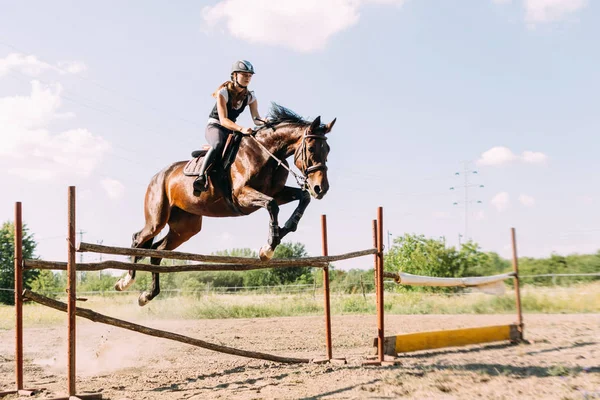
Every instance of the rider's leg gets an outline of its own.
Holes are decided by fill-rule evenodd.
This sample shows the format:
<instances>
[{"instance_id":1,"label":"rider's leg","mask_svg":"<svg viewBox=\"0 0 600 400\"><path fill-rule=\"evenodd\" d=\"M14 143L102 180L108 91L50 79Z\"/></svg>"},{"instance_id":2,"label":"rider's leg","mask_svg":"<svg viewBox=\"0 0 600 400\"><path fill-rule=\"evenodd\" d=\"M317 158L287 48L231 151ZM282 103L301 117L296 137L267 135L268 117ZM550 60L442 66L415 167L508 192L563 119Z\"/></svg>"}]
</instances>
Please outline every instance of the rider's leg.
<instances>
[{"instance_id":1,"label":"rider's leg","mask_svg":"<svg viewBox=\"0 0 600 400\"><path fill-rule=\"evenodd\" d=\"M199 170L199 175L193 183L194 191L203 191L206 189L207 171L210 166L215 162L218 156L218 152L216 151L214 147L211 147L204 156L200 171Z\"/></svg>"},{"instance_id":2,"label":"rider's leg","mask_svg":"<svg viewBox=\"0 0 600 400\"><path fill-rule=\"evenodd\" d=\"M220 125L214 124L209 124L206 128L205 136L211 147L205 156L201 167L200 174L193 184L194 191L199 192L206 190L207 175L211 166L216 164L220 158L228 135L230 131Z\"/></svg>"}]
</instances>

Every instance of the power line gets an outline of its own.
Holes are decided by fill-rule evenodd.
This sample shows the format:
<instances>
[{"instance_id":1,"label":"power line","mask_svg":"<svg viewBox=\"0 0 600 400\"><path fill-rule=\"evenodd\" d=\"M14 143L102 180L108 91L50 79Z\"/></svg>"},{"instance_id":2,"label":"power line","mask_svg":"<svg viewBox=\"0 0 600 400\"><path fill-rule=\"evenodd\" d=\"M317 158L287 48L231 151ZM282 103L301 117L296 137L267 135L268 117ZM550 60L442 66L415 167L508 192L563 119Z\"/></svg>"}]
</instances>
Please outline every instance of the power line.
<instances>
[{"instance_id":1,"label":"power line","mask_svg":"<svg viewBox=\"0 0 600 400\"><path fill-rule=\"evenodd\" d=\"M132 100L145 107L154 111L159 111L163 113L168 113L172 119L176 119L187 123L197 127L203 125L199 123L173 114L167 111L148 104L142 100L135 97L115 90L105 86L95 81L80 75L75 74L71 74L67 71L57 66L51 66L55 69L66 74L73 76L80 80L88 82L104 90ZM3 45L21 53L26 54L33 54L33 53L26 51L4 41L0 38L0 45Z\"/></svg>"},{"instance_id":2,"label":"power line","mask_svg":"<svg viewBox=\"0 0 600 400\"><path fill-rule=\"evenodd\" d=\"M459 234L459 245L460 243L460 238L464 236L465 241L469 241L468 230L469 208L469 204L474 202L479 203L483 203L479 200L469 200L469 188L477 187L478 188L483 188L484 185L473 183L471 183L469 177L473 174L478 174L478 170L471 170L469 166L471 162L469 161L463 161L463 169L462 174L464 178L464 184L459 186L454 186L449 189L454 190L457 188L464 188L464 200L455 202L452 204L457 205L462 203L464 206L464 215L465 219L464 224L464 235ZM455 176L461 175L461 172L456 172Z\"/></svg>"}]
</instances>

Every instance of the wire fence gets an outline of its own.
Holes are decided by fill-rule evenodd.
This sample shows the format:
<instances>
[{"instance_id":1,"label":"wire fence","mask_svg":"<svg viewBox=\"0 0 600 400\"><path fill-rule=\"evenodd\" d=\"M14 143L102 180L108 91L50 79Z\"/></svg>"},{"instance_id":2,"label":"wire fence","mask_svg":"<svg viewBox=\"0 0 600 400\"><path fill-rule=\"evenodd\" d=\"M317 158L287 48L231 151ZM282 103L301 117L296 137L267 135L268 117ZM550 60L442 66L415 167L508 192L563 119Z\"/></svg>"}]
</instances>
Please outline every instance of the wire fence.
<instances>
[{"instance_id":1,"label":"wire fence","mask_svg":"<svg viewBox=\"0 0 600 400\"><path fill-rule=\"evenodd\" d=\"M161 289L161 293L168 296L191 295L195 296L226 295L298 295L311 295L315 296L323 291L322 285L314 283L310 284L273 285L257 286L213 286L209 281L196 288L183 288ZM371 280L351 283L338 283L332 282L330 290L334 294L372 294L375 290L375 284ZM530 280L546 278L550 278L554 281L558 278L581 278L600 277L600 273L585 273L581 274L551 274L523 275L519 278ZM136 293L135 289L126 292L111 290L95 290L93 291L78 291L77 296L105 296L124 295ZM479 293L468 289L452 292L436 293L445 296L459 296ZM58 296L65 295L65 291L40 291L44 294ZM384 281L385 286L391 289L399 286L393 281ZM13 288L0 288L0 291L14 292Z\"/></svg>"}]
</instances>

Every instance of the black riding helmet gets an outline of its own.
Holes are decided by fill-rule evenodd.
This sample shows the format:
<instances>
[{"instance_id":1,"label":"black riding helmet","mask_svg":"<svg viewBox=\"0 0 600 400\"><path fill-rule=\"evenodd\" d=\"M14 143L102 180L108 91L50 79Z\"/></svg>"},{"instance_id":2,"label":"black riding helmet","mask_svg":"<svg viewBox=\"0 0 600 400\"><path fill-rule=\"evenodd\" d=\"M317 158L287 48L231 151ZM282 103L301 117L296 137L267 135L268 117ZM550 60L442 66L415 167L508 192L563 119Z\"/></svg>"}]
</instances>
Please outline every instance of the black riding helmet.
<instances>
[{"instance_id":1,"label":"black riding helmet","mask_svg":"<svg viewBox=\"0 0 600 400\"><path fill-rule=\"evenodd\" d=\"M253 66L249 61L245 60L237 60L232 66L231 72L232 74L236 72L245 72L253 74L255 73L254 70Z\"/></svg>"}]
</instances>

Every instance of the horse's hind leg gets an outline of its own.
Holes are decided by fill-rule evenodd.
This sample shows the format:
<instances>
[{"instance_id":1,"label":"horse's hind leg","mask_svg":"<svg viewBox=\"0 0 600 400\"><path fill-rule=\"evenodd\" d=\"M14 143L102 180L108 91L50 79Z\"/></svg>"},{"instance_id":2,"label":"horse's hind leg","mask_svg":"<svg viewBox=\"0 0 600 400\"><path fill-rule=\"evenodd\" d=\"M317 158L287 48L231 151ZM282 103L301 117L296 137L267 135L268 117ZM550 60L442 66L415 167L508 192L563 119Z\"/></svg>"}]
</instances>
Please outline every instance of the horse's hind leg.
<instances>
[{"instance_id":1,"label":"horse's hind leg","mask_svg":"<svg viewBox=\"0 0 600 400\"><path fill-rule=\"evenodd\" d=\"M169 226L169 232L165 237L152 245L152 248L159 250L174 250L192 237L200 231L202 226L202 216L190 214L178 208L172 208L168 222ZM140 306L144 306L160 293L159 277L159 273L152 273L152 285L150 291L144 291L139 297L138 302ZM151 258L151 265L160 265L162 258Z\"/></svg>"},{"instance_id":2,"label":"horse's hind leg","mask_svg":"<svg viewBox=\"0 0 600 400\"><path fill-rule=\"evenodd\" d=\"M117 281L114 286L115 290L120 291L125 291L135 282L136 270L134 269L129 270L127 275ZM144 248L148 249L152 248L153 241L153 237L146 241L147 242L138 243L137 239L143 231L138 232L133 235L132 248ZM132 256L130 260L134 263L136 263L144 257Z\"/></svg>"},{"instance_id":3,"label":"horse's hind leg","mask_svg":"<svg viewBox=\"0 0 600 400\"><path fill-rule=\"evenodd\" d=\"M164 227L169 219L170 211L170 206L164 188L164 173L162 172L154 176L147 190L145 200L145 225L142 230L133 234L131 248L152 248L153 239ZM130 287L135 281L136 270L134 269L128 271L127 275L115 283L115 290L119 291L123 291ZM131 258L133 263L137 263L142 257L135 256Z\"/></svg>"}]
</instances>

